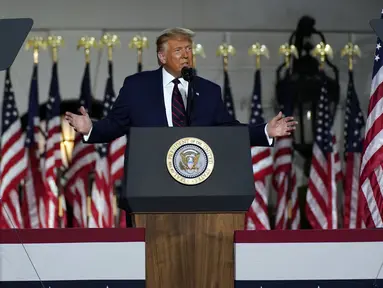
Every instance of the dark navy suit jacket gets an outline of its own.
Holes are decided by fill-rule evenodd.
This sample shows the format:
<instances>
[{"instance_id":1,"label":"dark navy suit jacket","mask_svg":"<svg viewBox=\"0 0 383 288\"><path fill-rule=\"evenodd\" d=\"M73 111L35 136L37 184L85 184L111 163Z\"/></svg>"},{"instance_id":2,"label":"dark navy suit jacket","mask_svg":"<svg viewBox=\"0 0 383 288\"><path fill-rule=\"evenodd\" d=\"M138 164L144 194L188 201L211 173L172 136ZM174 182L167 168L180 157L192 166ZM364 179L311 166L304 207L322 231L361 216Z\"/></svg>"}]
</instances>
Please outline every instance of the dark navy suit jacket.
<instances>
[{"instance_id":1,"label":"dark navy suit jacket","mask_svg":"<svg viewBox=\"0 0 383 288\"><path fill-rule=\"evenodd\" d=\"M161 68L153 71L146 71L134 74L125 78L124 83L114 104L112 109L104 119L94 122L90 136L85 143L104 143L109 142L124 135L128 135L129 127L168 127L165 108L163 90L162 72ZM194 81L195 95L190 126L220 126L245 125L235 120L228 112L222 100L222 95L220 86L206 79L196 76ZM251 146L270 146L265 131L265 127L266 123L255 125L248 124Z\"/></svg>"}]
</instances>

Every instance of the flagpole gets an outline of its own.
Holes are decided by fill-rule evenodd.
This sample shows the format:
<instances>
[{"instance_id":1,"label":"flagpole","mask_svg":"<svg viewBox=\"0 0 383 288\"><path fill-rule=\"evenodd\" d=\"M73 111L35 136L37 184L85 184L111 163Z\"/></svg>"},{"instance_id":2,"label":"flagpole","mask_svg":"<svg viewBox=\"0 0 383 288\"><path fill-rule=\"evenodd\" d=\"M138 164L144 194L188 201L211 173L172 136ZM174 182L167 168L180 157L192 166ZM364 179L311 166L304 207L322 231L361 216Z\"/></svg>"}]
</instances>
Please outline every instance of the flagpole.
<instances>
[{"instance_id":1,"label":"flagpole","mask_svg":"<svg viewBox=\"0 0 383 288\"><path fill-rule=\"evenodd\" d=\"M361 52L359 46L354 44L350 40L344 47L341 51L341 57L349 56L348 57L349 84L353 81L353 64L355 56L361 57ZM347 181L350 181L350 179L343 179L343 185L344 205L342 205L340 211L342 222L342 227L346 228L350 228L350 220L352 211L351 204L351 200L349 203L346 198L346 194L350 193L349 199L353 199L352 191L346 191ZM360 196L357 192L357 199L356 203L357 207L356 212L356 219L361 219L361 213ZM347 161L347 156L346 151L344 151L343 158L346 165L345 173L346 173L345 177L347 177L348 172L347 166L348 168ZM347 130L345 127L344 136L347 142ZM346 206L349 211L348 218L346 215ZM346 113L347 118L347 103L345 107ZM356 226L358 229L358 220L356 220ZM348 100L350 95L347 95ZM345 119L346 124L348 119ZM347 217L349 220L345 221Z\"/></svg>"},{"instance_id":2,"label":"flagpole","mask_svg":"<svg viewBox=\"0 0 383 288\"><path fill-rule=\"evenodd\" d=\"M225 32L224 37L224 41L218 48L216 54L223 57L223 81L223 100L224 104L226 107L228 112L234 120L235 118L236 120L235 111L235 107L230 86L230 82L228 72L228 61L229 55L235 55L236 51L234 47L232 45L228 44L229 34Z\"/></svg>"},{"instance_id":3,"label":"flagpole","mask_svg":"<svg viewBox=\"0 0 383 288\"><path fill-rule=\"evenodd\" d=\"M217 52L217 56L222 56L223 58L223 67L225 74L228 70L228 59L229 55L230 55L234 56L236 52L235 48L231 45L225 42L220 45L219 46Z\"/></svg>"},{"instance_id":4,"label":"flagpole","mask_svg":"<svg viewBox=\"0 0 383 288\"><path fill-rule=\"evenodd\" d=\"M196 56L198 55L202 57L202 58L206 58L206 56L202 45L201 44L197 44L194 42L193 41L192 51L193 57L193 61L192 65L196 70Z\"/></svg>"},{"instance_id":5,"label":"flagpole","mask_svg":"<svg viewBox=\"0 0 383 288\"><path fill-rule=\"evenodd\" d=\"M58 191L58 208L59 226L60 228L64 228L65 224L63 219L64 215L63 210L63 204L65 200L65 195L63 192L63 188L61 184L61 178L63 174L61 168L57 169L57 174L56 183ZM50 35L47 42L48 46L51 47L52 56L52 60L54 64L58 64L58 51L59 47L63 45L64 43L62 36ZM65 143L64 146L65 156L68 162L66 163L69 163L69 154L66 148ZM61 135L62 139L65 139L64 134L62 128L61 130Z\"/></svg>"},{"instance_id":6,"label":"flagpole","mask_svg":"<svg viewBox=\"0 0 383 288\"><path fill-rule=\"evenodd\" d=\"M295 46L294 45L290 45L287 43L283 44L282 44L279 49L279 54L285 55L284 56L284 61L285 67L289 69L291 75L291 67L292 69L291 60L290 61L291 57L292 56L296 58L298 58L299 57L298 52Z\"/></svg>"},{"instance_id":7,"label":"flagpole","mask_svg":"<svg viewBox=\"0 0 383 288\"><path fill-rule=\"evenodd\" d=\"M108 55L108 61L111 66L113 62L113 51L114 47L120 44L119 36L115 34L105 33L102 37L100 41L100 47L107 47ZM112 207L113 211L114 227L117 227L119 222L118 220L117 205L117 197L114 183L110 183L113 191L113 200ZM109 181L113 181L111 179L111 173L109 173ZM110 73L109 77L111 77L112 73L112 69L108 72ZM110 145L108 142L108 152L109 154Z\"/></svg>"},{"instance_id":8,"label":"flagpole","mask_svg":"<svg viewBox=\"0 0 383 288\"><path fill-rule=\"evenodd\" d=\"M312 56L317 57L319 58L320 62L319 70L323 72L324 74L324 64L326 61L327 57L333 58L333 51L330 45L323 42L319 42L311 52ZM333 212L335 207L337 213L338 210L337 207L337 195L333 195L334 191L332 189L328 189L328 186L325 187L327 187L327 191L331 191L331 195L327 195L328 202L327 205L327 213L326 217L327 223L327 229L333 229L334 224L333 223ZM332 185L332 183L325 183L325 185L331 185ZM327 171L327 173L333 173L333 171ZM339 219L338 215L336 215L336 219ZM331 128L330 126L329 131L331 131L332 127ZM336 227L338 227L338 223L336 223ZM335 113L333 113L333 114L335 118ZM334 170L333 166L331 169ZM332 155L329 157L333 157ZM331 161L332 163L332 160L328 160ZM336 109L336 107L333 108Z\"/></svg>"},{"instance_id":9,"label":"flagpole","mask_svg":"<svg viewBox=\"0 0 383 288\"><path fill-rule=\"evenodd\" d=\"M349 71L353 71L353 66L354 56L362 57L361 56L361 52L359 46L352 43L353 42L348 42L341 51L341 56L342 58L347 55L348 57L348 69Z\"/></svg>"},{"instance_id":10,"label":"flagpole","mask_svg":"<svg viewBox=\"0 0 383 288\"><path fill-rule=\"evenodd\" d=\"M258 71L261 67L261 57L264 56L268 59L270 58L269 55L269 51L266 45L262 45L258 42L257 42L250 47L248 52L250 56L255 55L256 61L256 68Z\"/></svg>"},{"instance_id":11,"label":"flagpole","mask_svg":"<svg viewBox=\"0 0 383 288\"><path fill-rule=\"evenodd\" d=\"M100 41L100 48L107 47L108 55L108 61L112 62L113 60L113 50L115 46L120 45L120 40L117 34L105 33L102 37Z\"/></svg>"},{"instance_id":12,"label":"flagpole","mask_svg":"<svg viewBox=\"0 0 383 288\"><path fill-rule=\"evenodd\" d=\"M288 185L286 198L287 208L286 206L288 216L287 219L287 229L291 231L292 223L292 202L291 198L292 192L292 178L293 172L292 174L293 165L294 153L294 149L292 145L291 150L291 166L289 171L288 172ZM296 48L294 45L290 45L287 43L280 45L279 52L280 55L281 53L284 57L284 60L285 66L290 75L292 70L291 60L291 56L298 58L298 53ZM293 116L291 115L284 115L287 116Z\"/></svg>"},{"instance_id":13,"label":"flagpole","mask_svg":"<svg viewBox=\"0 0 383 288\"><path fill-rule=\"evenodd\" d=\"M34 64L36 64L36 66L39 62L39 50L42 49L46 49L47 45L46 39L45 41L44 38L39 36L34 36L36 37L32 37L27 41L26 50L34 49L33 50L33 54Z\"/></svg>"},{"instance_id":14,"label":"flagpole","mask_svg":"<svg viewBox=\"0 0 383 288\"><path fill-rule=\"evenodd\" d=\"M263 122L263 117L261 99L262 95L261 74L261 57L263 56L269 59L269 51L266 45L261 44L258 42L252 44L248 50L248 54L251 56L255 56L255 66L254 83L252 99L252 104L250 108L250 116L249 123L253 124ZM271 182L265 180L269 177L269 175L265 175L259 179L256 180L264 180L265 189L256 189L255 194L262 195L260 197L265 199L264 203L266 206L266 211L264 211L268 222L263 222L261 225L255 224L255 229L258 229L258 226L263 226L264 229L270 229L270 219L268 211L269 206L268 204L269 192L267 188L269 188L267 184ZM252 158L260 155L260 151L251 149ZM271 168L273 168L271 163L258 168L261 170L253 171L254 174L266 168L271 165ZM256 195L253 201L260 202L256 200ZM251 210L257 214L254 210L250 207L250 211ZM271 153L271 148L267 151ZM262 218L257 215L256 217ZM270 157L266 157L265 159L269 158ZM272 155L268 155L271 157Z\"/></svg>"},{"instance_id":15,"label":"flagpole","mask_svg":"<svg viewBox=\"0 0 383 288\"><path fill-rule=\"evenodd\" d=\"M33 52L33 58L34 68L36 68L36 72L38 73L39 56L40 49L44 49L45 50L47 46L47 42L46 41L43 37L39 36L35 36L28 39L26 46L26 50L32 50ZM39 152L38 156L39 155L37 159L39 161L38 166L38 170L41 174L39 175L42 176L44 170L43 169L43 163L41 163L41 155ZM39 221L41 227L41 222L39 210L40 197L36 196L38 216L36 217L40 220ZM39 122L39 124L38 128L40 133L45 137L45 133L43 132ZM25 195L26 191L26 190L24 185L23 184L20 188ZM31 126L33 127L29 127L30 129L34 129L34 125ZM40 120L39 112L36 113L38 113L38 117ZM39 140L35 139L33 140L36 142ZM36 148L39 150L39 147ZM38 75L35 76L38 77ZM31 99L28 100L31 101ZM31 111L28 112L31 113ZM43 180L43 178L40 179Z\"/></svg>"},{"instance_id":16,"label":"flagpole","mask_svg":"<svg viewBox=\"0 0 383 288\"><path fill-rule=\"evenodd\" d=\"M96 41L94 37L84 36L80 38L80 39L77 46L77 49L83 48L84 50L85 60L85 64L88 65L90 64L90 50L92 47L96 47ZM89 184L89 188L88 192L86 205L87 209L87 222L86 226L89 227L89 223L91 215L91 193L92 181L91 177L88 178ZM89 103L90 107L93 103Z\"/></svg>"},{"instance_id":17,"label":"flagpole","mask_svg":"<svg viewBox=\"0 0 383 288\"><path fill-rule=\"evenodd\" d=\"M141 72L142 70L142 63L143 49L149 47L147 37L140 35L135 35L131 40L128 47L132 49L136 49L137 51L137 56L138 72Z\"/></svg>"},{"instance_id":18,"label":"flagpole","mask_svg":"<svg viewBox=\"0 0 383 288\"><path fill-rule=\"evenodd\" d=\"M90 63L90 49L93 47L97 47L96 42L94 37L84 36L80 38L80 39L77 46L77 49L83 48L84 49L85 59L85 63L88 64Z\"/></svg>"},{"instance_id":19,"label":"flagpole","mask_svg":"<svg viewBox=\"0 0 383 288\"><path fill-rule=\"evenodd\" d=\"M33 64L37 66L39 62L39 55L40 49L44 49L45 50L47 46L47 42L46 41L43 37L39 36L36 36L29 38L28 42L27 40L26 49L27 51L32 49L33 51ZM40 126L39 129L39 130L41 134L45 137L46 137L45 133L42 130Z\"/></svg>"},{"instance_id":20,"label":"flagpole","mask_svg":"<svg viewBox=\"0 0 383 288\"><path fill-rule=\"evenodd\" d=\"M333 51L330 45L323 42L318 43L312 51L312 56L317 57L319 57L320 61L320 68L323 72L324 68L324 64L326 60L327 57L333 57Z\"/></svg>"}]
</instances>

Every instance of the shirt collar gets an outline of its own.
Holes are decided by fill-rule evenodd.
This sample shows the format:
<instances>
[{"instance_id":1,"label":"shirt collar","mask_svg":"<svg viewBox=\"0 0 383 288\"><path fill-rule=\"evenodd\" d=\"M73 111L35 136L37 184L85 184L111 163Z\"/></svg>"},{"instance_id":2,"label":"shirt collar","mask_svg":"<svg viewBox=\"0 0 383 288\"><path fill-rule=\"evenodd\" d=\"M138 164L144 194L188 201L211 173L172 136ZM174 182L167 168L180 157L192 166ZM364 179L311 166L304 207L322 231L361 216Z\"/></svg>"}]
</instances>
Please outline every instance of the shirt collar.
<instances>
[{"instance_id":1,"label":"shirt collar","mask_svg":"<svg viewBox=\"0 0 383 288\"><path fill-rule=\"evenodd\" d=\"M175 77L168 72L167 72L165 68L163 66L162 70L163 82L163 86L165 87L170 84L174 84L172 82ZM182 86L186 88L188 83L188 82L181 77L179 78L178 78Z\"/></svg>"}]
</instances>

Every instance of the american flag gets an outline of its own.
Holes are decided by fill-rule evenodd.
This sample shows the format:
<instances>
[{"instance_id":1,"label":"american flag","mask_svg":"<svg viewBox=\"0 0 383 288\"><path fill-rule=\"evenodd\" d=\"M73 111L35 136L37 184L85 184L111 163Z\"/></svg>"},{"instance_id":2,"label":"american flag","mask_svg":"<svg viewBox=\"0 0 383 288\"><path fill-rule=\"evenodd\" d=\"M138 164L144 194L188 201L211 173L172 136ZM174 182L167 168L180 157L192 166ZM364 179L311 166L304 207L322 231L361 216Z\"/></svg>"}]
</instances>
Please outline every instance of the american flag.
<instances>
[{"instance_id":1,"label":"american flag","mask_svg":"<svg viewBox=\"0 0 383 288\"><path fill-rule=\"evenodd\" d=\"M271 175L273 171L273 161L270 147L251 147L252 164L255 190L255 197L245 217L245 230L270 230L270 225L268 215L268 189L266 180L267 176ZM264 123L263 112L261 102L261 72L258 68L255 73L254 86L253 91L251 108L250 125L260 124Z\"/></svg>"},{"instance_id":2,"label":"american flag","mask_svg":"<svg viewBox=\"0 0 383 288\"><path fill-rule=\"evenodd\" d=\"M236 118L235 113L235 109L232 94L229 77L228 73L225 69L224 74L224 79L223 98L224 104L225 104L229 114L235 119Z\"/></svg>"},{"instance_id":3,"label":"american flag","mask_svg":"<svg viewBox=\"0 0 383 288\"><path fill-rule=\"evenodd\" d=\"M38 68L38 64L33 64L33 70L30 88L28 114L28 123L26 129L26 136L25 145L27 153L28 163L28 170L24 186L25 196L23 200L23 207L24 224L25 228L38 228L45 227L40 221L40 199L43 197L45 189L43 181L40 162L39 143L40 120L39 113Z\"/></svg>"},{"instance_id":4,"label":"american flag","mask_svg":"<svg viewBox=\"0 0 383 288\"><path fill-rule=\"evenodd\" d=\"M330 111L330 103L327 88L327 81L322 70L322 79L323 83L321 91L316 122L315 138L313 148L307 193L306 214L313 229L333 229L337 228L336 182L337 169L335 166L335 156L336 152L333 148L334 137L332 132L333 116Z\"/></svg>"},{"instance_id":5,"label":"american flag","mask_svg":"<svg viewBox=\"0 0 383 288\"><path fill-rule=\"evenodd\" d=\"M361 218L358 214L359 192L359 176L361 156L363 141L362 129L364 128L365 123L354 85L353 71L349 71L349 79L346 104L345 119L344 129L345 145L345 159L344 196L344 205L343 228L361 228Z\"/></svg>"},{"instance_id":6,"label":"american flag","mask_svg":"<svg viewBox=\"0 0 383 288\"><path fill-rule=\"evenodd\" d=\"M52 68L52 73L49 94L48 101L46 105L46 135L47 135L45 151L44 176L44 181L46 188L46 193L44 200L46 211L45 213L41 213L41 217L45 218L46 227L53 228L60 226L58 222L58 208L60 194L59 190L58 179L59 175L58 174L59 170L62 165L62 159L60 145L62 137L61 124L60 109L61 99L59 90L58 73L58 66L57 62L54 62Z\"/></svg>"},{"instance_id":7,"label":"american flag","mask_svg":"<svg viewBox=\"0 0 383 288\"><path fill-rule=\"evenodd\" d=\"M335 180L336 182L341 181L344 179L344 175L343 175L341 159L339 151L339 144L336 135L335 135L333 130L331 131L332 135L332 143L334 158Z\"/></svg>"},{"instance_id":8,"label":"american flag","mask_svg":"<svg viewBox=\"0 0 383 288\"><path fill-rule=\"evenodd\" d=\"M64 184L66 193L66 197L73 209L73 226L82 228L87 227L88 223L87 224L88 208L88 195L90 192L90 175L94 170L97 155L94 144L86 144L82 142L82 136L80 133L76 133L74 146L72 154L72 158L67 171L65 174L66 181ZM89 63L87 61L85 68L81 86L80 105L84 107L87 112L90 113L92 97L90 79Z\"/></svg>"},{"instance_id":9,"label":"american flag","mask_svg":"<svg viewBox=\"0 0 383 288\"><path fill-rule=\"evenodd\" d=\"M362 194L363 204L362 212L364 223L367 228L383 227L383 150L383 42L378 37L376 46L372 76L372 80L370 96L363 148L359 183L360 181L360 190ZM383 9L381 17L383 20Z\"/></svg>"},{"instance_id":10,"label":"american flag","mask_svg":"<svg viewBox=\"0 0 383 288\"><path fill-rule=\"evenodd\" d=\"M293 136L285 136L276 139L274 158L274 169L272 179L273 188L276 190L277 197L275 229L285 229L289 228L294 229L299 229L300 225L300 217L296 173L293 164L293 157L294 153L293 144ZM293 116L293 102L291 89L289 86L287 78L285 84L281 90L283 94L280 98L282 99L281 108L284 116Z\"/></svg>"},{"instance_id":11,"label":"american flag","mask_svg":"<svg viewBox=\"0 0 383 288\"><path fill-rule=\"evenodd\" d=\"M113 184L111 176L111 168L108 157L109 143L102 143L100 144L96 144L97 155L95 173L95 179L92 187L91 198L91 211L89 221L89 228L109 228L114 226L114 203ZM103 105L103 117L106 117L112 106L115 96L113 88L113 68L112 63L110 60L108 63L109 76L107 80Z\"/></svg>"},{"instance_id":12,"label":"american flag","mask_svg":"<svg viewBox=\"0 0 383 288\"><path fill-rule=\"evenodd\" d=\"M16 103L10 75L10 70L7 69L5 78L4 93L2 112L2 126L0 148L1 155L0 164L0 228L23 228L23 223L20 206L19 191L19 183L25 178L27 171L27 160L25 150L25 136L23 133Z\"/></svg>"}]
</instances>

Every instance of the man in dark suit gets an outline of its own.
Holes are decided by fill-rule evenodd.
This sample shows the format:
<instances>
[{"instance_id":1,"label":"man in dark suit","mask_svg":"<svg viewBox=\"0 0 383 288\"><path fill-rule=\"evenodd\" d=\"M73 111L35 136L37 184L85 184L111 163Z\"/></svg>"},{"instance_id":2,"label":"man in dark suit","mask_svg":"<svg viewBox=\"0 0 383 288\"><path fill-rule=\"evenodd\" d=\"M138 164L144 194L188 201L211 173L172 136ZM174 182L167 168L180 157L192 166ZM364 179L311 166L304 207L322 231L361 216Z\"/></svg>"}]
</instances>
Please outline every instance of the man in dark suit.
<instances>
[{"instance_id":1,"label":"man in dark suit","mask_svg":"<svg viewBox=\"0 0 383 288\"><path fill-rule=\"evenodd\" d=\"M84 107L80 108L81 116L67 112L65 118L75 130L84 135L85 143L102 143L109 142L128 133L129 127L178 126L185 126L187 122L186 113L188 82L181 77L181 71L183 67L193 67L192 40L194 33L188 29L176 28L165 30L157 40L157 55L160 69L138 73L127 77L111 110L104 119L92 122ZM190 126L207 126L242 125L229 114L222 100L220 86L206 79L196 76L194 81L195 89L195 94L190 122ZM283 117L281 112L268 123L254 125L248 124L251 146L273 146L273 138L288 135L295 129L297 122L291 117Z\"/></svg>"}]
</instances>

